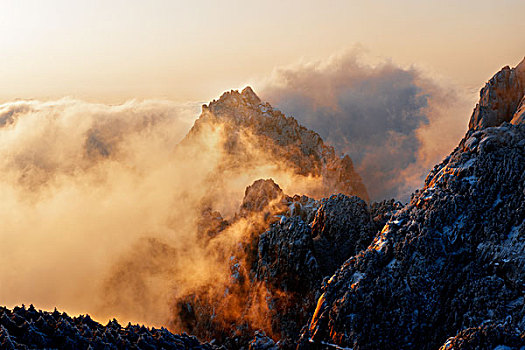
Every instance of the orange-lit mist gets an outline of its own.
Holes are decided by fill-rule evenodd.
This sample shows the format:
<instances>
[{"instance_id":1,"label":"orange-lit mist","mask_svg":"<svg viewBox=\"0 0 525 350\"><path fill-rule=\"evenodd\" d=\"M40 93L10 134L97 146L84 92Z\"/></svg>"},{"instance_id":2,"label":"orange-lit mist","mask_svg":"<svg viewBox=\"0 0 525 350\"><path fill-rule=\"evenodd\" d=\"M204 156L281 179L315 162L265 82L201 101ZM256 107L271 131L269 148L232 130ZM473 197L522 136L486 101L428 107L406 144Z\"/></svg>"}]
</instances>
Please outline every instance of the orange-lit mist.
<instances>
[{"instance_id":1,"label":"orange-lit mist","mask_svg":"<svg viewBox=\"0 0 525 350\"><path fill-rule=\"evenodd\" d=\"M247 186L257 179L271 177L288 193L313 193L319 185L318 178L293 175L276 159L270 159L264 150L247 147L255 136L247 133L242 138L252 163L244 164L228 157L221 144L224 140L222 125L210 125L188 142L178 144L196 116L194 106L185 108L163 101L130 102L117 106L88 103L76 100L65 99L53 102L21 101L0 105L0 194L2 198L0 205L0 302L8 306L24 303L47 309L58 308L72 314L89 313L102 322L114 317L123 322L131 321L154 325L165 325L173 317L171 307L173 300L194 290L211 285L219 286L229 277L228 264L217 264L219 249L209 249L197 238L197 224L204 206L209 205L227 215L232 215L237 209ZM245 232L240 220L217 239L223 258ZM230 164L222 181L217 181L219 165Z\"/></svg>"}]
</instances>

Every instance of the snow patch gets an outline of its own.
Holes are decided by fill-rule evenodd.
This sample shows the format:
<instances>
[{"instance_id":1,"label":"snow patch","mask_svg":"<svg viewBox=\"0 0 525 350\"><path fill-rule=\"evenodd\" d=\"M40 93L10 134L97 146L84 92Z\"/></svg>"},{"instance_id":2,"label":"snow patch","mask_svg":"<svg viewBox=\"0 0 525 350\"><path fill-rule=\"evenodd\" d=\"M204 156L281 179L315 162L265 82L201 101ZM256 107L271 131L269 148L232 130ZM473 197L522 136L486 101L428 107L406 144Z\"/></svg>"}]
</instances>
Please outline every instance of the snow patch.
<instances>
[{"instance_id":1,"label":"snow patch","mask_svg":"<svg viewBox=\"0 0 525 350\"><path fill-rule=\"evenodd\" d=\"M500 193L498 193L497 197L492 206L492 208L496 208L497 206L503 202L503 201L500 196Z\"/></svg>"},{"instance_id":2,"label":"snow patch","mask_svg":"<svg viewBox=\"0 0 525 350\"><path fill-rule=\"evenodd\" d=\"M386 266L386 268L392 269L392 268L395 264L396 263L396 259L394 257Z\"/></svg>"},{"instance_id":3,"label":"snow patch","mask_svg":"<svg viewBox=\"0 0 525 350\"><path fill-rule=\"evenodd\" d=\"M311 338L309 338L309 342L313 344L318 343L316 344L321 344L325 346L340 350L353 350L353 348L344 347L334 344L323 341L315 341Z\"/></svg>"},{"instance_id":4,"label":"snow patch","mask_svg":"<svg viewBox=\"0 0 525 350\"><path fill-rule=\"evenodd\" d=\"M372 244L372 248L377 251L382 251L383 247L386 245L387 239L386 235L390 232L390 228L391 229L389 224L394 223L392 222L388 222L384 227L378 237L375 238Z\"/></svg>"},{"instance_id":5,"label":"snow patch","mask_svg":"<svg viewBox=\"0 0 525 350\"><path fill-rule=\"evenodd\" d=\"M513 240L519 233L519 231L523 223L518 226L513 226L510 231L507 238L509 240Z\"/></svg>"},{"instance_id":6,"label":"snow patch","mask_svg":"<svg viewBox=\"0 0 525 350\"><path fill-rule=\"evenodd\" d=\"M395 219L397 220L392 220L391 223L398 226L402 224L404 224L402 223L406 220L404 219Z\"/></svg>"},{"instance_id":7,"label":"snow patch","mask_svg":"<svg viewBox=\"0 0 525 350\"><path fill-rule=\"evenodd\" d=\"M470 176L463 179L463 180L468 182L470 185L474 185L476 184L478 179L477 178L476 176L472 175Z\"/></svg>"},{"instance_id":8,"label":"snow patch","mask_svg":"<svg viewBox=\"0 0 525 350\"><path fill-rule=\"evenodd\" d=\"M362 280L362 278L366 275L358 271L357 271L352 275L351 280L352 278L352 284L353 284L357 283Z\"/></svg>"},{"instance_id":9,"label":"snow patch","mask_svg":"<svg viewBox=\"0 0 525 350\"><path fill-rule=\"evenodd\" d=\"M511 350L513 349L509 347L504 345L499 345L495 347L494 350Z\"/></svg>"},{"instance_id":10,"label":"snow patch","mask_svg":"<svg viewBox=\"0 0 525 350\"><path fill-rule=\"evenodd\" d=\"M453 167L460 170L464 170L468 169L473 166L476 161L476 158L474 157L472 158L471 158L467 161L459 166Z\"/></svg>"}]
</instances>

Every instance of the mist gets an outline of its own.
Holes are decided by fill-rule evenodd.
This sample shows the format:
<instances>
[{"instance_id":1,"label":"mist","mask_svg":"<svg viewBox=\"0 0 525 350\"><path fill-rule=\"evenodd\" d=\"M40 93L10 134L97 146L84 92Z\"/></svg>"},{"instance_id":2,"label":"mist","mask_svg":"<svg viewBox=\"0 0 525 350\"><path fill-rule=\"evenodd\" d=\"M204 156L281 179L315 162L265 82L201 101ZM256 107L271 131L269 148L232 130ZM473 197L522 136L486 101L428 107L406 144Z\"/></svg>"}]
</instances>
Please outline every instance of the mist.
<instances>
[{"instance_id":1,"label":"mist","mask_svg":"<svg viewBox=\"0 0 525 350\"><path fill-rule=\"evenodd\" d=\"M453 149L466 130L471 107L467 97L451 83L446 83L433 78L414 67L401 67L388 60L383 60L373 64L368 62L363 51L357 49L320 61L302 63L276 69L260 95L266 100L307 127L314 130L339 151L350 155L369 192L372 201L393 198L406 201L414 190L421 186L428 171Z\"/></svg>"},{"instance_id":2,"label":"mist","mask_svg":"<svg viewBox=\"0 0 525 350\"><path fill-rule=\"evenodd\" d=\"M210 123L201 127L199 132L184 138L198 114L200 106L162 101L131 101L115 106L96 104L70 99L55 101L17 101L0 105L0 193L3 199L0 205L0 300L6 305L32 304L45 309L58 308L71 314L88 313L103 323L114 316L121 322L134 322L157 326L171 325L171 329L178 331L173 305L180 298L202 288L209 288L220 296L231 272L226 259L255 223L261 220L257 215L238 220L212 242L204 243L198 229L205 211L219 211L228 220L239 208L246 186L261 178L273 178L288 193L311 193L321 184L320 178L295 175L286 165L256 145L263 144L248 130L239 130L237 142L243 155L228 153L225 143L228 139L224 125ZM254 321L261 314L255 311Z\"/></svg>"}]
</instances>

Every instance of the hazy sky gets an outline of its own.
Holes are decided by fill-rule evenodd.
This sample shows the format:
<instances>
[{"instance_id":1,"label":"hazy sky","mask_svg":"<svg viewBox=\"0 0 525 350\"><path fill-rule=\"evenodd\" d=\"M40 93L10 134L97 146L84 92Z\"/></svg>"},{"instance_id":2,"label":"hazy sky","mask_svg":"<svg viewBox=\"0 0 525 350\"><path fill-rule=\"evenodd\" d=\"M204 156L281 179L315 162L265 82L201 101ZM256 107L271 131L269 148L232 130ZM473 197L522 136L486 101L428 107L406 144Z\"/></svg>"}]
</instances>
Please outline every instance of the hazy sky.
<instances>
[{"instance_id":1,"label":"hazy sky","mask_svg":"<svg viewBox=\"0 0 525 350\"><path fill-rule=\"evenodd\" d=\"M364 46L372 57L390 58L400 65L416 65L434 75L450 79L468 91L477 91L488 78L504 65L515 65L525 56L525 0L429 1L413 0L381 1L327 1L285 0L250 1L88 0L1 0L0 8L0 102L18 98L51 99L67 95L89 100L116 103L132 98L165 98L177 100L206 101L219 95L222 91L252 83L256 88L278 67L306 61L323 59L358 45Z\"/></svg>"}]
</instances>

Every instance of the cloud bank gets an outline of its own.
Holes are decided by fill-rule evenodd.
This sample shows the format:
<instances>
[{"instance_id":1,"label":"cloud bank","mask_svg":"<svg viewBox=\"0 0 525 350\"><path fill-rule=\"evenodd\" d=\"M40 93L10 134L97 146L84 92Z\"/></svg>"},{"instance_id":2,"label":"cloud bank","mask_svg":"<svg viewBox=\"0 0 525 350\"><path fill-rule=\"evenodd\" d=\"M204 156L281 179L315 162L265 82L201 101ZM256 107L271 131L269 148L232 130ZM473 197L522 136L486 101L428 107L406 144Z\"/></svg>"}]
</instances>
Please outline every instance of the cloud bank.
<instances>
[{"instance_id":1,"label":"cloud bank","mask_svg":"<svg viewBox=\"0 0 525 350\"><path fill-rule=\"evenodd\" d=\"M228 152L228 130L222 123L204 123L198 131L181 143L196 117L201 105L190 104L182 105L165 101L131 101L117 107L69 99L48 102L18 101L0 105L0 223L0 302L9 306L24 303L47 309L59 308L73 314L88 313L102 322L110 318L159 326L170 324L177 331L177 319L172 308L178 299L204 287L221 296L230 273L228 258L244 236L250 234L254 224L260 220L256 216L237 221L211 242L204 242L199 230L204 214L214 218L216 209L228 217L238 210L246 187L261 178L273 178L289 193L302 193L319 185L319 179L295 174L277 159L269 156L250 130L239 130L236 142L242 154ZM254 322L263 322L254 316Z\"/></svg>"},{"instance_id":2,"label":"cloud bank","mask_svg":"<svg viewBox=\"0 0 525 350\"><path fill-rule=\"evenodd\" d=\"M191 126L197 106L190 104L182 105L164 101L131 101L119 106L108 106L67 99L52 102L20 101L0 105L0 171L2 175L0 183L2 229L0 233L0 300L7 305L26 303L48 308L59 307L75 313L88 311L103 319L110 314L97 308L101 301L103 281L114 261L144 235L169 239L173 233L166 223L176 209L177 193L188 178L175 168L177 159L173 149Z\"/></svg>"},{"instance_id":3,"label":"cloud bank","mask_svg":"<svg viewBox=\"0 0 525 350\"><path fill-rule=\"evenodd\" d=\"M372 200L391 198L406 200L414 189L420 186L424 177L430 168L452 150L466 130L470 107L453 86L438 83L415 68L403 68L389 61L385 61L372 65L363 61L363 54L357 50L322 61L303 63L277 70L261 94L263 98L282 110L285 114L293 116L301 123L317 132L339 151L350 155L364 181Z\"/></svg>"}]
</instances>

